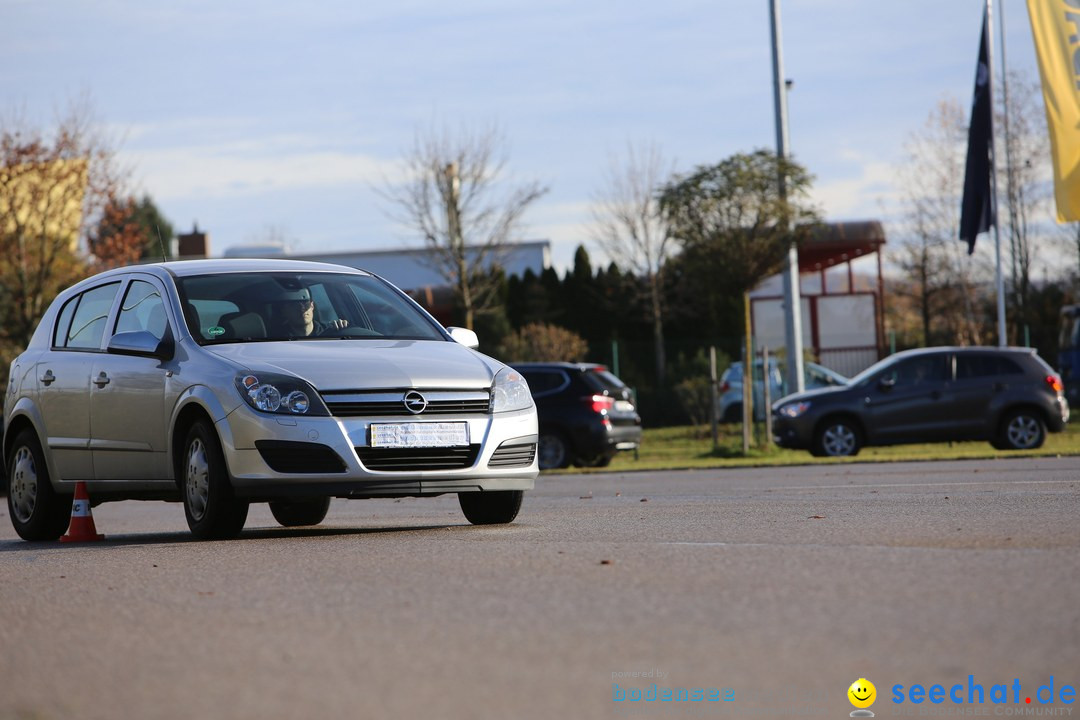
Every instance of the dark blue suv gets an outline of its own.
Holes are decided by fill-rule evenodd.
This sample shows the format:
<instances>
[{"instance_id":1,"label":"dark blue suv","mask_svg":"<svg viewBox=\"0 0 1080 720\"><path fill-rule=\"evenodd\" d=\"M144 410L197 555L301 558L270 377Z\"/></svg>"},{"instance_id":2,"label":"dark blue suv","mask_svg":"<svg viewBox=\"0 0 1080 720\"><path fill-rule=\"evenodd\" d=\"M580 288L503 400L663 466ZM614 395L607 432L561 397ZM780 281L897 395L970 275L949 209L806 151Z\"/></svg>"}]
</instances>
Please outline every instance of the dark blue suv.
<instances>
[{"instance_id":1,"label":"dark blue suv","mask_svg":"<svg viewBox=\"0 0 1080 720\"><path fill-rule=\"evenodd\" d=\"M541 469L562 468L570 465L594 467L606 466L618 451L637 449L642 436L641 419L636 410L631 390L604 366L586 363L548 362L514 364L528 383L537 407L539 428L538 464Z\"/></svg>"},{"instance_id":2,"label":"dark blue suv","mask_svg":"<svg viewBox=\"0 0 1080 720\"><path fill-rule=\"evenodd\" d=\"M818 456L852 456L865 446L986 439L997 449L1023 450L1041 447L1047 432L1062 432L1070 415L1060 377L1031 348L935 347L897 353L868 368L845 385L785 396L773 405L774 440L782 447L807 450Z\"/></svg>"}]
</instances>

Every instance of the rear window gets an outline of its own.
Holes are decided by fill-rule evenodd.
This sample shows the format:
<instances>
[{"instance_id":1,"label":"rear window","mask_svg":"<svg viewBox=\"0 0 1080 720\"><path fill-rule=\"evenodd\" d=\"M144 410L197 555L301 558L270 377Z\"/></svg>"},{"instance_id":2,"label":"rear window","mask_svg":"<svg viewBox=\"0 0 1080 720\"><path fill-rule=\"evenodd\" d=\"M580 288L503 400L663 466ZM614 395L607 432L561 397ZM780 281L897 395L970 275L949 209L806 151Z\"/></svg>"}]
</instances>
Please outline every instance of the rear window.
<instances>
[{"instance_id":1,"label":"rear window","mask_svg":"<svg viewBox=\"0 0 1080 720\"><path fill-rule=\"evenodd\" d=\"M617 377L608 371L599 369L589 370L584 375L587 383L595 390L615 395L621 395L628 387Z\"/></svg>"}]
</instances>

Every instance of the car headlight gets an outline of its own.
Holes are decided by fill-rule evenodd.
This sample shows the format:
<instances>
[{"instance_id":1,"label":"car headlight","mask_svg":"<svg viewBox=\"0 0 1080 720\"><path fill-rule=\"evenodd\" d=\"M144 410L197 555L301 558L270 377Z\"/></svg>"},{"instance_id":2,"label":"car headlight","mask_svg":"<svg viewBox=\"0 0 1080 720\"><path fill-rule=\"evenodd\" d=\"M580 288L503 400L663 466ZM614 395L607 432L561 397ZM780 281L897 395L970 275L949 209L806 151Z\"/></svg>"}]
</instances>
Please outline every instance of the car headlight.
<instances>
[{"instance_id":1,"label":"car headlight","mask_svg":"<svg viewBox=\"0 0 1080 720\"><path fill-rule=\"evenodd\" d=\"M492 389L492 412L504 412L527 409L533 405L532 396L526 381L521 374L511 368L505 368L496 375Z\"/></svg>"},{"instance_id":2,"label":"car headlight","mask_svg":"<svg viewBox=\"0 0 1080 720\"><path fill-rule=\"evenodd\" d=\"M326 416L330 414L316 392L309 384L297 378L279 374L259 372L240 375L235 378L235 384L243 399L254 409L261 412L289 415Z\"/></svg>"},{"instance_id":3,"label":"car headlight","mask_svg":"<svg viewBox=\"0 0 1080 720\"><path fill-rule=\"evenodd\" d=\"M806 401L794 402L783 405L777 412L781 415L790 418L796 418L804 414L811 407L811 403Z\"/></svg>"}]
</instances>

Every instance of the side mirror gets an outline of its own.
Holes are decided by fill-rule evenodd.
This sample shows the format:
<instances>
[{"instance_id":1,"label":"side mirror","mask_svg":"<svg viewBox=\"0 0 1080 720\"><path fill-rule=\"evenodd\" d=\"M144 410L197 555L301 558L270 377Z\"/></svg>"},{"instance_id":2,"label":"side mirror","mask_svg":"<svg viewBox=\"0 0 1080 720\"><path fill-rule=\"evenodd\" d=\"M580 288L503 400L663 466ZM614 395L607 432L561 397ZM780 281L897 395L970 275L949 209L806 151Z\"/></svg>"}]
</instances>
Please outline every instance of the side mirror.
<instances>
[{"instance_id":1,"label":"side mirror","mask_svg":"<svg viewBox=\"0 0 1080 720\"><path fill-rule=\"evenodd\" d=\"M159 340L155 335L144 330L117 333L111 337L106 348L108 353L126 355L153 357L163 360L171 359L174 352L174 345L171 339L171 334L167 333L165 337Z\"/></svg>"},{"instance_id":2,"label":"side mirror","mask_svg":"<svg viewBox=\"0 0 1080 720\"><path fill-rule=\"evenodd\" d=\"M881 390L887 392L891 390L895 386L896 382L895 377L883 377L878 381L878 385Z\"/></svg>"},{"instance_id":3,"label":"side mirror","mask_svg":"<svg viewBox=\"0 0 1080 720\"><path fill-rule=\"evenodd\" d=\"M461 344L472 349L478 349L479 345L479 340L477 334L473 331L465 328L457 327L448 327L447 329L452 339Z\"/></svg>"}]
</instances>

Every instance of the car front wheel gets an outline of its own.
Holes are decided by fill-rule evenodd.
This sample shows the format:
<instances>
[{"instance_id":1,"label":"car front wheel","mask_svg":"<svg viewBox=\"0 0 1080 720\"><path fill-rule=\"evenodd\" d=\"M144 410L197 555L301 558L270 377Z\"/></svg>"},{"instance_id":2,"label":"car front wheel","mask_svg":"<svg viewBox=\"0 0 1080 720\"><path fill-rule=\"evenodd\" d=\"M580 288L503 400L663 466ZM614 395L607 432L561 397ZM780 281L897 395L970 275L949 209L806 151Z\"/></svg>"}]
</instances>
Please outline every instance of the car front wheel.
<instances>
[{"instance_id":1,"label":"car front wheel","mask_svg":"<svg viewBox=\"0 0 1080 720\"><path fill-rule=\"evenodd\" d=\"M812 450L814 455L826 457L841 457L857 455L861 446L861 441L859 431L851 422L843 419L832 419L825 422L816 433Z\"/></svg>"},{"instance_id":2,"label":"car front wheel","mask_svg":"<svg viewBox=\"0 0 1080 720\"><path fill-rule=\"evenodd\" d=\"M570 464L570 453L568 443L562 435L554 431L542 431L539 437L537 459L540 470L564 468Z\"/></svg>"},{"instance_id":3,"label":"car front wheel","mask_svg":"<svg viewBox=\"0 0 1080 720\"><path fill-rule=\"evenodd\" d=\"M518 514L523 498L523 491L487 491L459 493L458 497L461 508L466 518L473 524L479 525L490 524L504 524L512 522Z\"/></svg>"},{"instance_id":4,"label":"car front wheel","mask_svg":"<svg viewBox=\"0 0 1080 720\"><path fill-rule=\"evenodd\" d=\"M1001 449L1012 450L1026 450L1040 448L1045 440L1046 432L1046 426L1042 419L1036 412L1028 410L1018 410L1010 413L1005 417L1002 423L998 441L995 445Z\"/></svg>"},{"instance_id":5,"label":"car front wheel","mask_svg":"<svg viewBox=\"0 0 1080 720\"><path fill-rule=\"evenodd\" d=\"M269 506L272 514L279 524L285 527L296 527L317 525L322 522L328 511L330 504L330 497L310 500L284 501L270 501Z\"/></svg>"},{"instance_id":6,"label":"car front wheel","mask_svg":"<svg viewBox=\"0 0 1080 720\"><path fill-rule=\"evenodd\" d=\"M180 481L186 518L191 532L200 539L223 539L235 537L242 529L247 517L249 506L248 502L237 499L229 482L222 450L216 434L206 421L198 420L192 425L187 434L180 466Z\"/></svg>"},{"instance_id":7,"label":"car front wheel","mask_svg":"<svg viewBox=\"0 0 1080 720\"><path fill-rule=\"evenodd\" d=\"M70 515L71 499L58 494L53 490L40 444L35 433L30 430L23 430L17 435L8 460L7 476L8 480L8 508L13 526L19 536L28 541L52 541L62 536L68 525Z\"/></svg>"}]
</instances>

